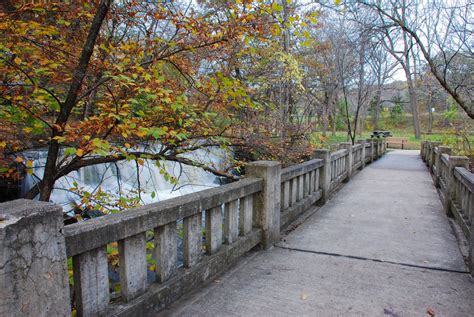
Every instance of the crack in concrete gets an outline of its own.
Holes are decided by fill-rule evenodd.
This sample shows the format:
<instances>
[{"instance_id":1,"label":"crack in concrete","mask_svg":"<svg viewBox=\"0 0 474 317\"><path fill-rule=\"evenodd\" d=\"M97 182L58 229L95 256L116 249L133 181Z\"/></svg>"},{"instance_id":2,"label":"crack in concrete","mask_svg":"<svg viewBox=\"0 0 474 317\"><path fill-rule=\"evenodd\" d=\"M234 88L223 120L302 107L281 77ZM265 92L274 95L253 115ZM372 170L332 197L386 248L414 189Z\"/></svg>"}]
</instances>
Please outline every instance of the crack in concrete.
<instances>
[{"instance_id":1,"label":"crack in concrete","mask_svg":"<svg viewBox=\"0 0 474 317\"><path fill-rule=\"evenodd\" d=\"M324 255L336 257L340 257L358 260L369 261L377 263L384 263L401 266L422 269L445 272L464 274L469 274L466 268L466 271L454 270L445 268L437 267L426 266L414 264L398 262L382 260L380 259L369 258L360 256L347 255L335 253L321 251L317 251L302 249L281 246L275 245L277 248L300 252L309 253L320 255Z\"/></svg>"}]
</instances>

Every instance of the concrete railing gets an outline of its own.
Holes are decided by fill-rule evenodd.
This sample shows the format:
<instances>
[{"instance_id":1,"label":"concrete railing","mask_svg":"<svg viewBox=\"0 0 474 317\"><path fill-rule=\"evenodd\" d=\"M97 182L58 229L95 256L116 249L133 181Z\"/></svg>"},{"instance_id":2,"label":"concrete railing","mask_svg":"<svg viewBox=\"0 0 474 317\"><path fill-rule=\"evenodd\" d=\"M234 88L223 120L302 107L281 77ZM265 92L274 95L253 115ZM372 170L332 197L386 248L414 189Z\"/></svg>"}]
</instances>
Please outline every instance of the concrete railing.
<instances>
[{"instance_id":1,"label":"concrete railing","mask_svg":"<svg viewBox=\"0 0 474 317\"><path fill-rule=\"evenodd\" d=\"M380 157L385 152L384 139L376 140L362 141L352 147L351 143L341 143L337 147L342 149L332 153L325 149L316 150L314 154L315 159L296 165L282 169L280 194L281 198L281 205L280 226L283 230L292 222L316 203L322 204L326 202L332 193L340 187L343 182L348 181L353 174L364 168L366 164ZM372 151L374 147L379 150Z\"/></svg>"},{"instance_id":2,"label":"concrete railing","mask_svg":"<svg viewBox=\"0 0 474 317\"><path fill-rule=\"evenodd\" d=\"M469 164L469 159L464 156L452 156L450 147L440 146L438 142L423 141L421 145L421 150L420 154L423 160L427 165L432 175L435 185L439 189L438 191L444 208L448 216L453 217L462 230L469 245L469 254L468 259L471 275L474 275L474 174L468 170Z\"/></svg>"},{"instance_id":3,"label":"concrete railing","mask_svg":"<svg viewBox=\"0 0 474 317\"><path fill-rule=\"evenodd\" d=\"M314 159L303 163L288 167L282 170L281 179L281 228L285 228L300 215L308 209L312 205L318 201L322 196L322 191L320 183L320 175L325 164L323 159Z\"/></svg>"},{"instance_id":4,"label":"concrete railing","mask_svg":"<svg viewBox=\"0 0 474 317\"><path fill-rule=\"evenodd\" d=\"M384 153L383 139L354 145L343 143L340 150L331 153L327 150L316 150L312 160L282 169L279 162L260 161L247 164L245 179L215 188L187 195L70 225L64 227L61 208L49 203L21 200L0 204L0 244L2 255L0 259L0 316L68 316L73 304L78 316L145 316L154 314L187 292L198 287L226 268L239 257L258 245L265 249L270 247L280 239L280 232L317 202L322 205L337 188L355 172ZM107 249L113 246L117 248L115 253L118 263L120 291L111 292L110 264ZM72 260L72 290L68 282L67 258ZM150 257L156 262L151 270Z\"/></svg>"}]
</instances>

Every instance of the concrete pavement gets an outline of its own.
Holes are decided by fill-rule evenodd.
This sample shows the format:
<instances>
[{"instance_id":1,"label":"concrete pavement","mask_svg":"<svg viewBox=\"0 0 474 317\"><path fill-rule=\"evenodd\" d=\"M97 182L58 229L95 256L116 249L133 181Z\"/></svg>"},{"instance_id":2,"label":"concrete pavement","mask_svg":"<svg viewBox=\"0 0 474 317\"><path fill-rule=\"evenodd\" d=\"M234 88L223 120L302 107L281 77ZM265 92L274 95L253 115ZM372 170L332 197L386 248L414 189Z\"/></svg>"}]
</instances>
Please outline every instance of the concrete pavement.
<instances>
[{"instance_id":1,"label":"concrete pavement","mask_svg":"<svg viewBox=\"0 0 474 317\"><path fill-rule=\"evenodd\" d=\"M419 157L419 151L393 151L364 169L347 184L325 205L294 231L287 235L272 250L251 253L237 263L233 269L225 273L203 288L183 298L159 314L165 316L286 316L290 315L333 316L429 316L428 311L438 316L474 316L474 285L468 273L458 246L427 170Z\"/></svg>"}]
</instances>

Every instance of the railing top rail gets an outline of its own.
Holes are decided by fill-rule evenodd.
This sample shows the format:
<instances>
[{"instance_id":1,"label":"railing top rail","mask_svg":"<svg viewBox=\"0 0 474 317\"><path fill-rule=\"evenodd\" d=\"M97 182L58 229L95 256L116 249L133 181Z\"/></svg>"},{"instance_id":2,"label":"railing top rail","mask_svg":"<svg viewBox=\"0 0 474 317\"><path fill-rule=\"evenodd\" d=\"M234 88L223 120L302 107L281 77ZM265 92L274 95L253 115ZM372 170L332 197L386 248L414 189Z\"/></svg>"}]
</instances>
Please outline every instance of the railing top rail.
<instances>
[{"instance_id":1,"label":"railing top rail","mask_svg":"<svg viewBox=\"0 0 474 317\"><path fill-rule=\"evenodd\" d=\"M449 155L445 153L444 152L441 156L441 162L445 163L447 166L449 163Z\"/></svg>"},{"instance_id":2,"label":"railing top rail","mask_svg":"<svg viewBox=\"0 0 474 317\"><path fill-rule=\"evenodd\" d=\"M333 161L344 156L348 155L348 150L346 149L343 149L339 150L335 152L331 153L331 161Z\"/></svg>"},{"instance_id":3,"label":"railing top rail","mask_svg":"<svg viewBox=\"0 0 474 317\"><path fill-rule=\"evenodd\" d=\"M472 193L474 193L474 174L467 170L466 168L462 167L455 167L454 172L454 176Z\"/></svg>"},{"instance_id":4,"label":"railing top rail","mask_svg":"<svg viewBox=\"0 0 474 317\"><path fill-rule=\"evenodd\" d=\"M296 177L307 173L318 168L323 166L324 164L324 160L320 159L313 159L309 161L308 161L295 165L284 168L281 173L281 182L284 182Z\"/></svg>"},{"instance_id":5,"label":"railing top rail","mask_svg":"<svg viewBox=\"0 0 474 317\"><path fill-rule=\"evenodd\" d=\"M354 146L353 144L352 150L353 152L358 150L362 148L362 144L355 144Z\"/></svg>"},{"instance_id":6,"label":"railing top rail","mask_svg":"<svg viewBox=\"0 0 474 317\"><path fill-rule=\"evenodd\" d=\"M147 205L116 214L112 214L82 222L66 226L64 232L66 239L67 256L70 257L140 233L188 217L197 213L252 194L262 190L263 183L262 179L254 179L244 179L239 181L214 188L192 193L160 202Z\"/></svg>"}]
</instances>

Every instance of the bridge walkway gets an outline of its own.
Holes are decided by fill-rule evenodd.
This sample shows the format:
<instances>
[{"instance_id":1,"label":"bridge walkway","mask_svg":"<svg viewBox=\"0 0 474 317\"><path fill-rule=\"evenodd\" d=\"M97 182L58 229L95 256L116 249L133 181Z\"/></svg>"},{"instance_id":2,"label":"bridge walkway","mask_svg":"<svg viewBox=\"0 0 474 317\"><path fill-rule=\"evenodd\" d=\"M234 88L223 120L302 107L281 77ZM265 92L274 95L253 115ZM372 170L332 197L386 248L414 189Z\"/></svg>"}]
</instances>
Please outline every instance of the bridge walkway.
<instances>
[{"instance_id":1,"label":"bridge walkway","mask_svg":"<svg viewBox=\"0 0 474 317\"><path fill-rule=\"evenodd\" d=\"M244 257L231 269L212 281L207 286L184 297L162 312L163 316L276 316L300 315L327 316L427 316L433 312L436 316L472 316L474 309L474 284L469 275L452 229L444 212L431 178L417 151L392 151L360 172L322 207L293 231L283 237L277 245L268 251L251 253Z\"/></svg>"}]
</instances>

